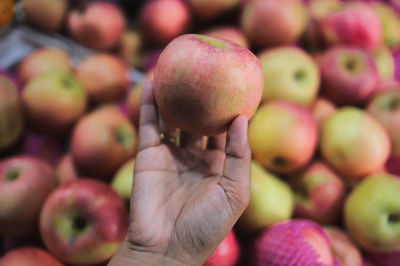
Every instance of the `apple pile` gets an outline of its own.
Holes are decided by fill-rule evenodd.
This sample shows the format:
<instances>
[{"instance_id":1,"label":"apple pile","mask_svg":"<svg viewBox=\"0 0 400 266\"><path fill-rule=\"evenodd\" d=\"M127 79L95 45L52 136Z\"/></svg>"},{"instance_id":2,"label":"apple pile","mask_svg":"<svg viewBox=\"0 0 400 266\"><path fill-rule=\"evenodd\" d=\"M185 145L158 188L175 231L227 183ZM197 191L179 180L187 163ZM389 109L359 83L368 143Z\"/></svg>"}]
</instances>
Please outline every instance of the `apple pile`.
<instances>
[{"instance_id":1,"label":"apple pile","mask_svg":"<svg viewBox=\"0 0 400 266\"><path fill-rule=\"evenodd\" d=\"M10 69L0 71L0 265L105 265L122 243L128 228L128 215L137 143L141 91L145 82L153 80L155 98L161 117L173 126L192 133L208 136L223 135L236 115L246 115L250 121L248 135L252 153L250 203L232 230L204 265L213 266L253 265L257 266L316 265L360 266L364 265L389 266L400 265L400 84L396 79L400 79L400 5L398 1L282 0L150 0L141 2L45 0L21 0L25 23L47 34L63 34L95 52L77 62L65 51L56 47L39 47ZM130 66L146 73L141 83L133 83L129 75Z\"/></svg>"}]
</instances>

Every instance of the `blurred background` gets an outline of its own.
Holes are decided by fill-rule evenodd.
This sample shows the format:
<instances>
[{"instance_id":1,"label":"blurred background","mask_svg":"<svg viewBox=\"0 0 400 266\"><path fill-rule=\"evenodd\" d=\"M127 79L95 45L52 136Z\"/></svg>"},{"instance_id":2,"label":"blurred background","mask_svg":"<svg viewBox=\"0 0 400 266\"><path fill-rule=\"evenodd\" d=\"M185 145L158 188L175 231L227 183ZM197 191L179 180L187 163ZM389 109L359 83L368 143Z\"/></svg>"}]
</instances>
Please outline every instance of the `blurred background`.
<instances>
[{"instance_id":1,"label":"blurred background","mask_svg":"<svg viewBox=\"0 0 400 266\"><path fill-rule=\"evenodd\" d=\"M249 125L249 139L253 154L250 204L234 228L206 263L210 266L257 265L332 265L355 266L362 265L391 266L400 265L400 85L400 1L278 0L114 0L106 1L72 0L0 0L0 265L106 265L124 238L128 224L129 202L137 143L140 95L143 83L153 78L158 58L167 44L182 34L193 33L226 40L249 49L257 56L264 75L264 88L262 101Z\"/></svg>"}]
</instances>

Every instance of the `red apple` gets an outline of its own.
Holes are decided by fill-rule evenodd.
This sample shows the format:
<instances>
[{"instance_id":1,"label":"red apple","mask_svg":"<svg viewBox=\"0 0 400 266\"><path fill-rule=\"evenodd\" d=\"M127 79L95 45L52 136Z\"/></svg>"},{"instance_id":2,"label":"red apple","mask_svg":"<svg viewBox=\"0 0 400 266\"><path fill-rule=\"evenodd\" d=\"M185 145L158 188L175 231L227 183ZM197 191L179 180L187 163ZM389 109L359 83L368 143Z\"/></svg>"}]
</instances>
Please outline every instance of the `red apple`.
<instances>
[{"instance_id":1,"label":"red apple","mask_svg":"<svg viewBox=\"0 0 400 266\"><path fill-rule=\"evenodd\" d=\"M15 85L10 79L3 75L0 75L0 150L4 150L14 144L18 139L22 133L24 125L23 121L22 110L19 100L17 89Z\"/></svg>"},{"instance_id":2,"label":"red apple","mask_svg":"<svg viewBox=\"0 0 400 266\"><path fill-rule=\"evenodd\" d=\"M60 266L64 265L60 262L50 254L43 250L39 248L33 247L23 247L16 249L9 252L4 256L0 258L0 266L13 266L11 265L20 266Z\"/></svg>"},{"instance_id":3,"label":"red apple","mask_svg":"<svg viewBox=\"0 0 400 266\"><path fill-rule=\"evenodd\" d=\"M69 264L83 265L92 264L103 262L110 258L117 250L124 239L127 231L129 220L124 201L108 184L91 179L79 179L62 185L51 194L46 201L43 207L40 218L40 230L42 238L47 248L54 254L63 261Z\"/></svg>"},{"instance_id":4,"label":"red apple","mask_svg":"<svg viewBox=\"0 0 400 266\"><path fill-rule=\"evenodd\" d=\"M263 76L260 64L255 56L246 48L225 40L199 35L188 34L178 37L165 48L159 59L155 70L154 85L155 96L161 116L172 125L186 131L203 135L217 135L225 131L233 119L239 115L244 115L250 118L254 113L261 100L263 89Z\"/></svg>"},{"instance_id":5,"label":"red apple","mask_svg":"<svg viewBox=\"0 0 400 266\"><path fill-rule=\"evenodd\" d=\"M253 0L245 4L241 19L241 26L245 34L251 42L258 46L279 45L293 43L299 38L306 28L308 17L305 7L302 1L298 0L281 0L277 1Z\"/></svg>"},{"instance_id":6,"label":"red apple","mask_svg":"<svg viewBox=\"0 0 400 266\"><path fill-rule=\"evenodd\" d=\"M235 43L244 47L249 48L249 44L246 37L244 35L239 28L234 27L230 26L222 26L220 27L216 27L204 32L203 34L208 36L227 40Z\"/></svg>"},{"instance_id":7,"label":"red apple","mask_svg":"<svg viewBox=\"0 0 400 266\"><path fill-rule=\"evenodd\" d=\"M371 261L371 265L373 263L374 266L395 266L400 265L400 252L394 252L390 253L368 253L367 257Z\"/></svg>"},{"instance_id":8,"label":"red apple","mask_svg":"<svg viewBox=\"0 0 400 266\"><path fill-rule=\"evenodd\" d=\"M118 101L125 95L127 87L130 82L128 74L128 69L124 62L115 56L107 54L96 54L86 58L81 62L76 71L76 76L85 89L91 101L95 103L101 103L114 101Z\"/></svg>"},{"instance_id":9,"label":"red apple","mask_svg":"<svg viewBox=\"0 0 400 266\"><path fill-rule=\"evenodd\" d=\"M59 184L63 184L72 180L74 180L78 178L78 174L76 169L74 165L72 156L69 152L68 154L64 155L62 159L59 162L56 168L57 179L58 179Z\"/></svg>"},{"instance_id":10,"label":"red apple","mask_svg":"<svg viewBox=\"0 0 400 266\"><path fill-rule=\"evenodd\" d=\"M49 194L57 185L57 181L53 169L46 163L40 160L30 157L13 157L0 162L0 234L11 236L28 236L37 232L37 221L42 205Z\"/></svg>"},{"instance_id":11,"label":"red apple","mask_svg":"<svg viewBox=\"0 0 400 266\"><path fill-rule=\"evenodd\" d=\"M336 110L336 106L330 101L324 98L317 98L311 107L311 111L316 121L319 128L322 126L323 122L331 116Z\"/></svg>"},{"instance_id":12,"label":"red apple","mask_svg":"<svg viewBox=\"0 0 400 266\"><path fill-rule=\"evenodd\" d=\"M205 263L203 266L235 266L238 260L240 251L239 249L239 245L237 241L233 232L234 231L230 231L223 241L220 244L214 252Z\"/></svg>"},{"instance_id":13,"label":"red apple","mask_svg":"<svg viewBox=\"0 0 400 266\"><path fill-rule=\"evenodd\" d=\"M152 0L146 2L140 14L140 25L147 39L157 44L166 44L184 32L188 26L189 20L190 20L189 11L185 4L182 0Z\"/></svg>"},{"instance_id":14,"label":"red apple","mask_svg":"<svg viewBox=\"0 0 400 266\"><path fill-rule=\"evenodd\" d=\"M341 266L363 266L362 260L362 256L360 251L357 247L351 240L347 234L341 229L334 227L325 227L325 231L326 231L331 241L331 249L334 256L337 259Z\"/></svg>"},{"instance_id":15,"label":"red apple","mask_svg":"<svg viewBox=\"0 0 400 266\"><path fill-rule=\"evenodd\" d=\"M27 22L40 30L45 31L50 33L58 31L61 27L68 7L68 0L22 0L22 5L24 13L25 18Z\"/></svg>"},{"instance_id":16,"label":"red apple","mask_svg":"<svg viewBox=\"0 0 400 266\"><path fill-rule=\"evenodd\" d=\"M97 1L91 2L87 1L71 11L68 17L68 29L72 37L80 43L90 48L97 49L108 49L117 45L122 35L125 25L124 15L117 5L109 2L101 1Z\"/></svg>"},{"instance_id":17,"label":"red apple","mask_svg":"<svg viewBox=\"0 0 400 266\"><path fill-rule=\"evenodd\" d=\"M333 44L339 44L352 46L371 51L373 51L381 45L382 41L382 27L378 16L370 6L364 3L359 3L351 2L345 4L337 11L330 14L322 20L321 24L323 36L328 43Z\"/></svg>"},{"instance_id":18,"label":"red apple","mask_svg":"<svg viewBox=\"0 0 400 266\"><path fill-rule=\"evenodd\" d=\"M117 106L106 106L84 116L78 123L73 132L71 143L71 151L74 163L80 175L108 179L112 177L122 164L134 157L136 148L136 133L135 128L131 125L129 121L121 112Z\"/></svg>"},{"instance_id":19,"label":"red apple","mask_svg":"<svg viewBox=\"0 0 400 266\"><path fill-rule=\"evenodd\" d=\"M330 249L330 241L328 236L322 227L315 223L307 220L293 220L286 222L280 223L273 225L263 232L255 242L254 247L254 265L258 266L267 265L281 266L294 265L334 265L334 259Z\"/></svg>"},{"instance_id":20,"label":"red apple","mask_svg":"<svg viewBox=\"0 0 400 266\"><path fill-rule=\"evenodd\" d=\"M47 71L57 69L66 72L71 73L72 69L71 60L68 54L64 51L58 48L43 48L37 50L26 57L21 61L18 67L17 71L18 75L18 79L23 83L27 82L34 77Z\"/></svg>"},{"instance_id":21,"label":"red apple","mask_svg":"<svg viewBox=\"0 0 400 266\"><path fill-rule=\"evenodd\" d=\"M319 59L322 81L322 90L326 97L335 103L340 105L359 104L364 102L374 93L379 81L379 74L374 60L370 54L360 49L338 46L327 50Z\"/></svg>"},{"instance_id":22,"label":"red apple","mask_svg":"<svg viewBox=\"0 0 400 266\"><path fill-rule=\"evenodd\" d=\"M328 224L333 223L339 220L343 205L346 193L344 182L327 166L320 162L313 162L304 172L297 176L293 176L289 180L295 194L295 216L313 220L321 224Z\"/></svg>"},{"instance_id":23,"label":"red apple","mask_svg":"<svg viewBox=\"0 0 400 266\"><path fill-rule=\"evenodd\" d=\"M218 16L219 15L234 9L239 6L240 2L240 0L190 0L188 1L193 11L193 12L198 18L206 20L212 19Z\"/></svg>"}]
</instances>

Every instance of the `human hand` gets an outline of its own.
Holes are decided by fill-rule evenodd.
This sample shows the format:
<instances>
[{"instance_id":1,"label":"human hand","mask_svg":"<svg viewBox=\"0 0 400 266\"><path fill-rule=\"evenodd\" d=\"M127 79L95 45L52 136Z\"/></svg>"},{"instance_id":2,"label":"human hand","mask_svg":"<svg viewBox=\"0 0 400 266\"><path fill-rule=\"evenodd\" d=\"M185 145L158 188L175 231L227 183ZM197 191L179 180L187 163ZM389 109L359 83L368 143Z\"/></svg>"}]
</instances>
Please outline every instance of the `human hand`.
<instances>
[{"instance_id":1,"label":"human hand","mask_svg":"<svg viewBox=\"0 0 400 266\"><path fill-rule=\"evenodd\" d=\"M179 147L177 143L178 131L160 119L155 105L151 82L143 88L141 101L138 152L135 163L135 172L131 200L131 221L127 236L119 251L108 265L202 265L228 233L248 205L250 189L250 173L251 153L247 137L247 118L241 115L233 121L226 135L209 138L206 146L204 137L181 132Z\"/></svg>"}]
</instances>

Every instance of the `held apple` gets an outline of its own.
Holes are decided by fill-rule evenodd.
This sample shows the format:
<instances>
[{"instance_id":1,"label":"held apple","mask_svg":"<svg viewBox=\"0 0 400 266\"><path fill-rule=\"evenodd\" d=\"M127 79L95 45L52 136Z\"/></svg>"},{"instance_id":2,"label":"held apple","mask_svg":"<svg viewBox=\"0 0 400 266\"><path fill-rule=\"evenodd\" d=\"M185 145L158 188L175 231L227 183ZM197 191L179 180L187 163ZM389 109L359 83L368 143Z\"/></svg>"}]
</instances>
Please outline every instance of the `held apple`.
<instances>
[{"instance_id":1,"label":"held apple","mask_svg":"<svg viewBox=\"0 0 400 266\"><path fill-rule=\"evenodd\" d=\"M249 48L249 44L246 37L244 35L241 31L240 29L234 27L228 26L219 26L221 27L216 27L209 30L203 33L203 35L227 40L235 43L244 47Z\"/></svg>"},{"instance_id":2,"label":"held apple","mask_svg":"<svg viewBox=\"0 0 400 266\"><path fill-rule=\"evenodd\" d=\"M68 6L68 0L22 0L22 5L24 13L25 18L27 22L40 30L50 33L56 32L61 28Z\"/></svg>"},{"instance_id":3,"label":"held apple","mask_svg":"<svg viewBox=\"0 0 400 266\"><path fill-rule=\"evenodd\" d=\"M258 163L253 161L251 167L251 182L250 201L248 206L238 221L238 225L241 232L247 232L254 233L264 229L275 223L288 220L292 215L294 207L294 196L292 190L287 184L265 170Z\"/></svg>"},{"instance_id":4,"label":"held apple","mask_svg":"<svg viewBox=\"0 0 400 266\"><path fill-rule=\"evenodd\" d=\"M20 247L22 248L15 249L10 251L0 258L0 266L10 266L14 265L25 266L63 266L63 264L47 252L39 248L35 247Z\"/></svg>"},{"instance_id":5,"label":"held apple","mask_svg":"<svg viewBox=\"0 0 400 266\"><path fill-rule=\"evenodd\" d=\"M308 20L308 16L303 2L299 0L282 0L276 1L256 0L252 0L245 3L241 19L241 26L243 31L252 43L258 46L279 45L293 43L298 39L305 30Z\"/></svg>"},{"instance_id":6,"label":"held apple","mask_svg":"<svg viewBox=\"0 0 400 266\"><path fill-rule=\"evenodd\" d=\"M233 232L234 231L230 231L223 241L220 244L203 266L235 266L238 260L240 251L238 242L237 241Z\"/></svg>"},{"instance_id":7,"label":"held apple","mask_svg":"<svg viewBox=\"0 0 400 266\"><path fill-rule=\"evenodd\" d=\"M87 1L84 3L72 10L68 16L68 29L72 37L80 43L90 48L103 50L112 48L118 44L122 35L125 25L125 21L123 13L116 4L104 1L97 1L91 2Z\"/></svg>"},{"instance_id":8,"label":"held apple","mask_svg":"<svg viewBox=\"0 0 400 266\"><path fill-rule=\"evenodd\" d=\"M367 108L368 112L384 126L390 136L392 146L391 153L392 157L400 157L400 90L390 90L376 95L369 104Z\"/></svg>"},{"instance_id":9,"label":"held apple","mask_svg":"<svg viewBox=\"0 0 400 266\"><path fill-rule=\"evenodd\" d=\"M254 117L250 122L249 129L249 140L253 155L256 160L268 169L280 173L285 174L293 172L303 167L309 162L313 155L317 144L317 125L309 110L299 105L290 102L282 101L273 101L260 107Z\"/></svg>"},{"instance_id":10,"label":"held apple","mask_svg":"<svg viewBox=\"0 0 400 266\"><path fill-rule=\"evenodd\" d=\"M205 20L210 20L216 17L221 14L225 13L234 9L239 6L240 2L240 0L190 0L188 1L192 9L194 14L199 18Z\"/></svg>"},{"instance_id":11,"label":"held apple","mask_svg":"<svg viewBox=\"0 0 400 266\"><path fill-rule=\"evenodd\" d=\"M320 162L313 162L304 172L297 176L293 176L288 180L295 194L295 216L313 220L321 224L330 224L339 220L346 193L345 183L327 166Z\"/></svg>"},{"instance_id":12,"label":"held apple","mask_svg":"<svg viewBox=\"0 0 400 266\"><path fill-rule=\"evenodd\" d=\"M23 130L24 124L22 113L22 110L18 95L17 88L8 78L3 75L0 75L0 151L5 149L9 147L15 143L21 135Z\"/></svg>"},{"instance_id":13,"label":"held apple","mask_svg":"<svg viewBox=\"0 0 400 266\"><path fill-rule=\"evenodd\" d=\"M80 175L106 179L111 179L120 166L130 159L134 157L136 150L136 130L116 106L106 106L86 115L80 120L73 131L71 143L71 152L74 163Z\"/></svg>"},{"instance_id":14,"label":"held apple","mask_svg":"<svg viewBox=\"0 0 400 266\"><path fill-rule=\"evenodd\" d=\"M255 55L246 48L225 40L201 35L188 34L180 36L169 44L162 53L156 66L154 80L154 89L155 97L161 116L172 125L183 130L201 135L217 135L227 130L231 121L239 115L244 115L250 118L254 113L262 97L263 79L261 67Z\"/></svg>"},{"instance_id":15,"label":"held apple","mask_svg":"<svg viewBox=\"0 0 400 266\"><path fill-rule=\"evenodd\" d=\"M345 202L344 215L346 227L354 239L365 249L372 252L396 252L400 251L400 180L398 177L385 174L378 174L366 178L360 182L350 194Z\"/></svg>"},{"instance_id":16,"label":"held apple","mask_svg":"<svg viewBox=\"0 0 400 266\"><path fill-rule=\"evenodd\" d=\"M130 82L128 74L128 69L124 62L115 56L103 53L105 54L95 54L86 58L81 62L76 71L76 76L85 89L91 101L95 103L101 103L118 101L123 97Z\"/></svg>"},{"instance_id":17,"label":"held apple","mask_svg":"<svg viewBox=\"0 0 400 266\"><path fill-rule=\"evenodd\" d=\"M399 16L394 9L388 5L382 2L378 1L370 4L371 6L378 16L382 26L383 42L387 47L394 51L400 47L400 20Z\"/></svg>"},{"instance_id":18,"label":"held apple","mask_svg":"<svg viewBox=\"0 0 400 266\"><path fill-rule=\"evenodd\" d=\"M30 236L37 232L37 220L43 203L52 190L56 188L57 184L53 169L46 163L40 160L30 157L13 157L0 162L0 234L10 236Z\"/></svg>"},{"instance_id":19,"label":"held apple","mask_svg":"<svg viewBox=\"0 0 400 266\"><path fill-rule=\"evenodd\" d=\"M326 161L331 165L346 179L360 179L383 168L390 154L390 140L386 131L378 122L365 112L355 107L346 107L340 109L323 123L320 144L322 154Z\"/></svg>"},{"instance_id":20,"label":"held apple","mask_svg":"<svg viewBox=\"0 0 400 266\"><path fill-rule=\"evenodd\" d=\"M17 71L18 75L18 79L23 83L27 82L33 78L41 74L51 70L57 69L65 72L72 73L72 69L71 60L68 54L64 51L58 48L43 48L37 50L26 57L19 63Z\"/></svg>"},{"instance_id":21,"label":"held apple","mask_svg":"<svg viewBox=\"0 0 400 266\"><path fill-rule=\"evenodd\" d=\"M326 51L319 59L322 81L322 91L324 95L335 103L341 105L351 105L364 103L375 91L379 81L379 75L377 67L374 60L370 54L360 49L341 46L337 46Z\"/></svg>"},{"instance_id":22,"label":"held apple","mask_svg":"<svg viewBox=\"0 0 400 266\"><path fill-rule=\"evenodd\" d=\"M394 79L395 65L394 58L391 51L387 48L387 47L383 46L374 51L373 54L381 81L385 82L386 81L390 81Z\"/></svg>"},{"instance_id":23,"label":"held apple","mask_svg":"<svg viewBox=\"0 0 400 266\"><path fill-rule=\"evenodd\" d=\"M285 100L297 103L304 106L310 106L316 97L320 83L320 77L318 67L317 65L311 57L300 49L292 46L285 46L266 50L260 54L258 56L264 75L264 88L263 99L264 101L275 100Z\"/></svg>"},{"instance_id":24,"label":"held apple","mask_svg":"<svg viewBox=\"0 0 400 266\"><path fill-rule=\"evenodd\" d=\"M336 110L336 106L330 101L324 98L320 97L315 100L311 107L311 111L318 126L318 128L321 128L324 121L329 118L332 114L334 114Z\"/></svg>"},{"instance_id":25,"label":"held apple","mask_svg":"<svg viewBox=\"0 0 400 266\"><path fill-rule=\"evenodd\" d=\"M115 175L111 183L112 188L116 189L115 190L123 199L128 200L130 199L134 176L134 170L135 160L131 159L121 166Z\"/></svg>"},{"instance_id":26,"label":"held apple","mask_svg":"<svg viewBox=\"0 0 400 266\"><path fill-rule=\"evenodd\" d=\"M40 75L30 80L25 87L22 94L22 103L29 122L36 128L42 131L58 135L64 135L73 125L86 110L87 100L86 92L82 86L71 74L58 70L51 70Z\"/></svg>"},{"instance_id":27,"label":"held apple","mask_svg":"<svg viewBox=\"0 0 400 266\"><path fill-rule=\"evenodd\" d=\"M94 264L106 261L115 253L124 239L127 231L129 219L124 202L114 190L105 183L91 179L79 179L65 184L56 189L47 199L43 207L40 218L40 230L42 238L47 248L54 254L63 261L69 264L82 265Z\"/></svg>"},{"instance_id":28,"label":"held apple","mask_svg":"<svg viewBox=\"0 0 400 266\"><path fill-rule=\"evenodd\" d=\"M188 27L190 19L189 11L183 0L152 0L146 2L140 14L140 25L147 39L157 44L164 45L168 43L183 33Z\"/></svg>"}]
</instances>

